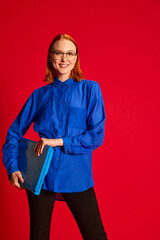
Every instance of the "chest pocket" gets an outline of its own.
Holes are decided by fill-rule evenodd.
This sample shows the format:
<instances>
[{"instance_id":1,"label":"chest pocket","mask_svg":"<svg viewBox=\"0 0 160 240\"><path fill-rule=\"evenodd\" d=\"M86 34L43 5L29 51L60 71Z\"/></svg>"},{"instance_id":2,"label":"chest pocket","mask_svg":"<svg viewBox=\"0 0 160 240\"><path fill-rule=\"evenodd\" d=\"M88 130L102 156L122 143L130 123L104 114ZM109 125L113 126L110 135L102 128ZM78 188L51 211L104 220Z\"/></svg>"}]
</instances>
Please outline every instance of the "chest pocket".
<instances>
[{"instance_id":1,"label":"chest pocket","mask_svg":"<svg viewBox=\"0 0 160 240\"><path fill-rule=\"evenodd\" d=\"M70 107L69 112L69 116L68 123L69 127L74 128L86 128L86 110L85 108L75 107Z\"/></svg>"},{"instance_id":2,"label":"chest pocket","mask_svg":"<svg viewBox=\"0 0 160 240\"><path fill-rule=\"evenodd\" d=\"M53 103L51 102L50 102L46 103L46 104L42 106L42 108L38 111L36 119L34 123L34 129L39 131L40 130L51 130L55 125L57 121L56 122L57 117L56 114L57 116L56 112L53 107Z\"/></svg>"}]
</instances>

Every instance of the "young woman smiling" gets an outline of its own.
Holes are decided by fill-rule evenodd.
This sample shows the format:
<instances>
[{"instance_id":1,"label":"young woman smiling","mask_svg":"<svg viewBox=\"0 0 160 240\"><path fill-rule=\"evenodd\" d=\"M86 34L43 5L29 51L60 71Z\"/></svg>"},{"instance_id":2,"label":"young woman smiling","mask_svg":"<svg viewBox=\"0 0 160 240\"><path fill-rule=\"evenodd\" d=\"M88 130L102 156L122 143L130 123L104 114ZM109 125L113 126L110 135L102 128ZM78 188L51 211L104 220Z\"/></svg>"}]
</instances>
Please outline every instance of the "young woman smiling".
<instances>
[{"instance_id":1,"label":"young woman smiling","mask_svg":"<svg viewBox=\"0 0 160 240\"><path fill-rule=\"evenodd\" d=\"M45 81L49 83L45 86L35 90L30 96L23 107L21 111L10 127L7 134L6 141L3 147L3 161L10 177L11 184L19 189L21 188L19 183L24 181L18 167L17 158L19 142L30 126L34 121L34 130L39 134L40 138L35 147L35 151L38 157L42 153L45 145L51 145L54 149L54 155L48 173L45 178L41 192L39 196L35 195L26 189L29 204L30 218L30 240L49 240L50 232L50 226L53 208L58 193L67 204L77 223L83 239L88 240L106 240L107 238L101 218L93 185L94 185L92 170L92 151L103 144L104 134L105 112L103 98L99 84L95 81L85 80L79 64L79 54L77 45L73 38L66 34L59 34L54 39L49 46Z\"/></svg>"}]
</instances>

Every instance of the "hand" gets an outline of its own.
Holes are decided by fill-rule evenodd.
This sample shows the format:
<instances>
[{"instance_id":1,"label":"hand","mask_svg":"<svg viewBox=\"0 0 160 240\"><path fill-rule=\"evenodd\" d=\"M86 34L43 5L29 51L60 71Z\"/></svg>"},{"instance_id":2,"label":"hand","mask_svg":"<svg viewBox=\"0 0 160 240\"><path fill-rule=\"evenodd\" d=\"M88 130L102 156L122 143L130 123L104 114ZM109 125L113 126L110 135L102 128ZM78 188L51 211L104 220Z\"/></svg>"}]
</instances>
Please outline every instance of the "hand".
<instances>
[{"instance_id":1,"label":"hand","mask_svg":"<svg viewBox=\"0 0 160 240\"><path fill-rule=\"evenodd\" d=\"M23 184L24 180L20 171L17 171L11 174L11 179L10 180L12 185L19 189L22 189L24 188L21 188L20 184L19 183L19 179Z\"/></svg>"},{"instance_id":2,"label":"hand","mask_svg":"<svg viewBox=\"0 0 160 240\"><path fill-rule=\"evenodd\" d=\"M35 151L37 156L41 156L39 155L42 154L44 146L47 145L52 146L50 147L63 146L63 140L62 138L56 139L52 139L42 138L39 140L40 141L36 143L34 151Z\"/></svg>"}]
</instances>

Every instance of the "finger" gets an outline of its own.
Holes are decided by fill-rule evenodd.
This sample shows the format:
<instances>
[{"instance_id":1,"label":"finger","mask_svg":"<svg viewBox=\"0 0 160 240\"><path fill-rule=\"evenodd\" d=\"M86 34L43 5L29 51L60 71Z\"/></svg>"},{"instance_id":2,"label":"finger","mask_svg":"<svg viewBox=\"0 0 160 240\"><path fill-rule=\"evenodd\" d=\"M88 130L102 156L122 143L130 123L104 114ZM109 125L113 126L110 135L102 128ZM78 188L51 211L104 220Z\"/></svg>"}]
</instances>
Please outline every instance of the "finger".
<instances>
[{"instance_id":1,"label":"finger","mask_svg":"<svg viewBox=\"0 0 160 240\"><path fill-rule=\"evenodd\" d=\"M19 179L23 184L24 180L22 176L21 172L19 172L17 174Z\"/></svg>"},{"instance_id":2,"label":"finger","mask_svg":"<svg viewBox=\"0 0 160 240\"><path fill-rule=\"evenodd\" d=\"M18 177L14 179L13 179L11 183L13 185L11 186L18 187L19 189L20 186L18 182Z\"/></svg>"},{"instance_id":3,"label":"finger","mask_svg":"<svg viewBox=\"0 0 160 240\"><path fill-rule=\"evenodd\" d=\"M17 181L18 183L18 177L15 173L13 176L12 174L11 180L11 184L14 186Z\"/></svg>"},{"instance_id":4,"label":"finger","mask_svg":"<svg viewBox=\"0 0 160 240\"><path fill-rule=\"evenodd\" d=\"M41 139L36 143L35 148L35 152L37 152L39 148L39 147L41 144Z\"/></svg>"},{"instance_id":5,"label":"finger","mask_svg":"<svg viewBox=\"0 0 160 240\"><path fill-rule=\"evenodd\" d=\"M44 143L41 148L41 154L42 154L44 147Z\"/></svg>"},{"instance_id":6,"label":"finger","mask_svg":"<svg viewBox=\"0 0 160 240\"><path fill-rule=\"evenodd\" d=\"M38 143L36 151L37 156L39 156L40 155L40 151L41 147L40 148L40 143Z\"/></svg>"},{"instance_id":7,"label":"finger","mask_svg":"<svg viewBox=\"0 0 160 240\"><path fill-rule=\"evenodd\" d=\"M16 188L21 189L21 187L19 183L17 181L14 185Z\"/></svg>"},{"instance_id":8,"label":"finger","mask_svg":"<svg viewBox=\"0 0 160 240\"><path fill-rule=\"evenodd\" d=\"M40 153L41 155L44 147L44 145L42 141L41 140L38 146L38 147L37 151L39 157Z\"/></svg>"}]
</instances>

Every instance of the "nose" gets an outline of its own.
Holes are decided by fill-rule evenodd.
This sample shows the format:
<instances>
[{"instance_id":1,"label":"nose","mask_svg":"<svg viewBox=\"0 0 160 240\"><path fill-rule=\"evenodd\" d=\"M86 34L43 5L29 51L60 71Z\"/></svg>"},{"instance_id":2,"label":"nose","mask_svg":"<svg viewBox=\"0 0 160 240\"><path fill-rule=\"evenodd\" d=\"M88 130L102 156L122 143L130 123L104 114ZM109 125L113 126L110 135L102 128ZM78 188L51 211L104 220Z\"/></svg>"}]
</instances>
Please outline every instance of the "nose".
<instances>
[{"instance_id":1,"label":"nose","mask_svg":"<svg viewBox=\"0 0 160 240\"><path fill-rule=\"evenodd\" d=\"M64 54L63 52L62 61L67 60L67 57L65 53Z\"/></svg>"}]
</instances>

